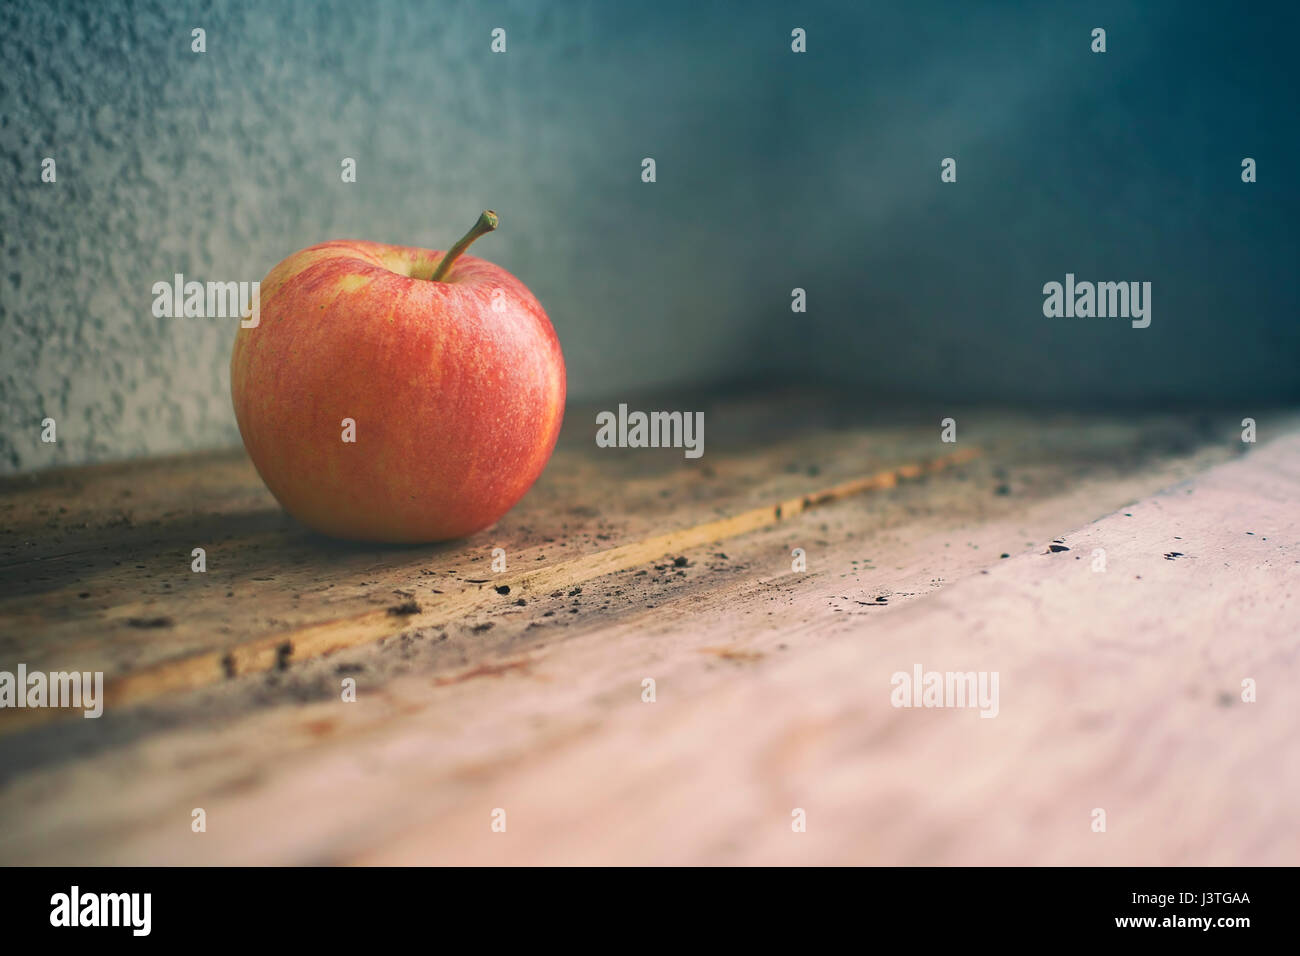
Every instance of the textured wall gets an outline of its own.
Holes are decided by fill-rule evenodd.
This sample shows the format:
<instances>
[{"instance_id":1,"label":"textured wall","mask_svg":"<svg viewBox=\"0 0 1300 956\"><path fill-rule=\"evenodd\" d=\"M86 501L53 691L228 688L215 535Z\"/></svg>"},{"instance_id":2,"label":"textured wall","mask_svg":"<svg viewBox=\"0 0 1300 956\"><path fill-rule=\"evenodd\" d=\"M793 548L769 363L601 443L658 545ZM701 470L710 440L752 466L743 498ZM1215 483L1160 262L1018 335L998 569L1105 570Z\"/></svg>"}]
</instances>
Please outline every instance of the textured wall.
<instances>
[{"instance_id":1,"label":"textured wall","mask_svg":"<svg viewBox=\"0 0 1300 956\"><path fill-rule=\"evenodd\" d=\"M949 401L980 396L1023 404L1216 404L1256 415L1264 402L1300 401L1300 290L1294 276L1300 257L1300 186L1291 166L1300 149L1300 124L1294 120L1300 7L1294 4L1100 2L939 5L924 3L886 14L873 9L864 30L854 17L825 17L817 33L836 42L783 89L785 135L800 143L800 155L780 178L779 208L794 212L780 231L799 238L799 266L810 289L810 319L791 341L791 363L864 388L926 395ZM1121 320L1044 318L1042 287L1071 273L1088 280L1153 282L1153 324L1137 331ZM958 159L957 183L939 182L939 157ZM1091 28L1107 28L1107 53L1090 52ZM1258 182L1241 182L1242 157L1258 160ZM832 124L816 92L837 86ZM833 227L813 210L833 212Z\"/></svg>"},{"instance_id":2,"label":"textured wall","mask_svg":"<svg viewBox=\"0 0 1300 956\"><path fill-rule=\"evenodd\" d=\"M355 237L446 249L487 206L501 213L503 227L474 250L518 274L547 307L566 351L573 399L592 398L625 386L712 381L746 360L745 328L764 305L747 284L763 248L745 246L717 260L721 231L702 201L733 210L732 226L752 236L759 228L757 172L727 153L758 155L766 132L761 92L743 58L710 68L709 35L725 26L716 13L692 16L698 35L663 17L647 31L609 5L513 3L259 3L219 4L220 13L193 12L172 2L4 5L0 18L4 194L1 398L8 416L0 443L0 469L22 469L238 443L227 385L232 323L153 318L151 285L180 272L193 279L254 280L292 251L328 238ZM58 445L40 444L39 423L46 414L58 421ZM640 183L642 157L659 162L660 182ZM359 163L356 184L342 183L339 164L346 155ZM490 53L491 29L507 29L507 53ZM39 181L44 156L57 159L57 184ZM207 53L191 53L190 30L206 28Z\"/></svg>"},{"instance_id":3,"label":"textured wall","mask_svg":"<svg viewBox=\"0 0 1300 956\"><path fill-rule=\"evenodd\" d=\"M180 272L193 279L255 280L295 248L342 236L446 248L485 206L501 212L504 226L475 250L522 277L549 310L566 352L572 399L613 397L628 389L763 377L836 381L873 392L1030 401L1300 398L1295 178L1288 166L1299 144L1293 118L1295 12L1166 3L1133 14L1126 5L914 4L531 3L259 2L190 5L158 2L6 3L0 9L0 162L4 171L0 284L0 471L211 447L237 441L228 392L229 322L153 318L151 284ZM1040 287L1070 271L1088 279L1148 279L1155 284L1152 328L1044 319ZM1238 165L1247 154L1260 160L1260 183L1242 185ZM1089 54L1088 31L1108 27L1109 53ZM791 287L808 289L809 314L790 314ZM958 158L958 183L939 183L941 157ZM808 29L809 53L790 53L789 30ZM59 444L40 444L39 421L58 420ZM641 157L656 157L659 182L640 183ZM490 30L508 29L508 53L490 53ZM57 159L58 184L40 183L43 156ZM342 157L357 158L358 183L340 182ZM207 29L207 53L190 53L190 29Z\"/></svg>"}]
</instances>

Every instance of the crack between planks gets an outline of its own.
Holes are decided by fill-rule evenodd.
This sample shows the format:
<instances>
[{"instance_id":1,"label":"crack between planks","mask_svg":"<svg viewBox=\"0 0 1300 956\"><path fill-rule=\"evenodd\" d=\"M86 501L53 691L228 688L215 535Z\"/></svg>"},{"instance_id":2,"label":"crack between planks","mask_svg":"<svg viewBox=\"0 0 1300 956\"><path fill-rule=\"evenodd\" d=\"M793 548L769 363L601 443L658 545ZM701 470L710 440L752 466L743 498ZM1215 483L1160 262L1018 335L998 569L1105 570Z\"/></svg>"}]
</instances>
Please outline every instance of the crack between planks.
<instances>
[{"instance_id":1,"label":"crack between planks","mask_svg":"<svg viewBox=\"0 0 1300 956\"><path fill-rule=\"evenodd\" d=\"M568 587L645 564L666 555L722 541L788 521L805 512L868 492L892 489L901 482L937 473L983 456L979 448L969 448L939 457L900 465L808 493L763 505L733 515L658 535L513 576L503 576L497 585L458 592L431 609L397 617L386 610L365 612L259 637L222 649L165 661L109 680L104 687L105 708L129 706L174 693L201 689L240 676L283 669L292 662L322 657L333 652L374 642L417 628L446 626L469 614L498 604L497 586L505 584L524 593ZM0 721L0 735L68 715L63 709L45 708L10 712L10 719Z\"/></svg>"}]
</instances>

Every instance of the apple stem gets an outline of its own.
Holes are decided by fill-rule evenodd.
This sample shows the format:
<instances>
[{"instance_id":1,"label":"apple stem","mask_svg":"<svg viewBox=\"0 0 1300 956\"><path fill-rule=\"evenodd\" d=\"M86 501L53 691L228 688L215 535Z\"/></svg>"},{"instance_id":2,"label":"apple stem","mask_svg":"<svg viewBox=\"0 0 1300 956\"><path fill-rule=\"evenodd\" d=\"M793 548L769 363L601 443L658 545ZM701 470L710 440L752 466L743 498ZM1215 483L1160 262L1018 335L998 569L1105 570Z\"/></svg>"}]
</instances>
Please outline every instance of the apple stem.
<instances>
[{"instance_id":1,"label":"apple stem","mask_svg":"<svg viewBox=\"0 0 1300 956\"><path fill-rule=\"evenodd\" d=\"M496 229L499 222L497 214L491 210L484 210L474 225L441 259L431 277L431 281L442 281L456 259L479 237Z\"/></svg>"}]
</instances>

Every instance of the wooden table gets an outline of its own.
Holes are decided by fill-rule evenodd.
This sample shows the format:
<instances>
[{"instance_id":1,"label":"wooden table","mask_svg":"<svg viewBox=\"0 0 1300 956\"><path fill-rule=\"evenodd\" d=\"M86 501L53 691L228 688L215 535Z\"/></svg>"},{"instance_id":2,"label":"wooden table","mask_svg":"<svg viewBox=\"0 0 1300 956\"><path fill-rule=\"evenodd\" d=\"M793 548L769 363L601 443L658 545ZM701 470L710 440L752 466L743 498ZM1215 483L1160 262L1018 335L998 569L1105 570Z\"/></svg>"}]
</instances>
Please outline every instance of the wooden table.
<instances>
[{"instance_id":1,"label":"wooden table","mask_svg":"<svg viewBox=\"0 0 1300 956\"><path fill-rule=\"evenodd\" d=\"M839 397L798 395L708 402L705 457L688 461L678 449L596 449L593 409L571 408L556 456L536 488L494 528L454 544L404 548L341 545L306 532L276 507L241 450L28 475L0 482L0 669L103 671L104 717L47 709L0 710L0 863L1298 863L1300 622L1300 421L1288 414L1260 415L1262 445L1242 445L1236 415L1026 415L981 408L865 411ZM890 675L919 665L943 671L999 672L1000 713L892 707ZM940 417L957 418L958 443L940 442ZM1241 680L1256 681L1258 701L1241 701ZM194 548L205 549L206 572L192 571ZM1106 810L1106 832L1092 830L1095 808ZM504 549L506 571L493 571L493 549Z\"/></svg>"}]
</instances>

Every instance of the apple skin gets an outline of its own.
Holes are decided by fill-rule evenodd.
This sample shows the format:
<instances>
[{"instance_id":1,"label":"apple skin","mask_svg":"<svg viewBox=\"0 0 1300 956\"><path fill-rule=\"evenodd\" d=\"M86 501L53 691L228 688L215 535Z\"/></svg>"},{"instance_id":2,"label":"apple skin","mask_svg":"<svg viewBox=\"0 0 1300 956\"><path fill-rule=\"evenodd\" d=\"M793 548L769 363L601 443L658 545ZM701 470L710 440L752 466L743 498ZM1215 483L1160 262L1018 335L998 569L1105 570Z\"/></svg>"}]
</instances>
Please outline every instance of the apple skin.
<instances>
[{"instance_id":1,"label":"apple skin","mask_svg":"<svg viewBox=\"0 0 1300 956\"><path fill-rule=\"evenodd\" d=\"M440 282L429 279L443 252L364 241L331 241L301 250L274 267L260 286L260 324L238 330L230 367L235 416L248 454L271 493L299 521L322 534L352 540L417 543L464 537L493 524L521 498L545 468L560 431L566 395L566 372L558 339L544 310L524 284L502 268L472 256L460 255ZM355 420L355 444L342 441L345 418Z\"/></svg>"}]
</instances>

